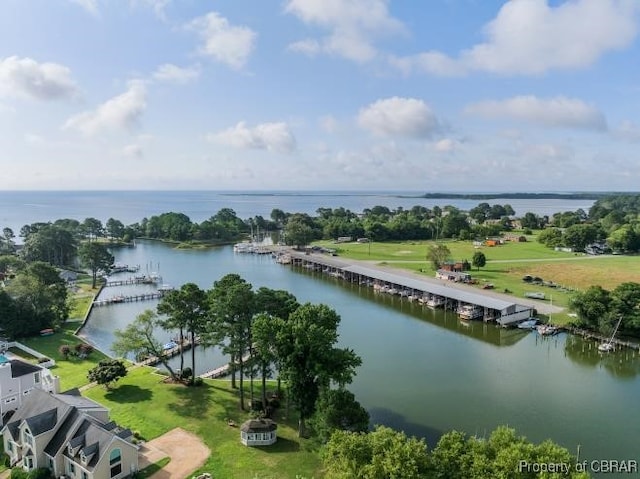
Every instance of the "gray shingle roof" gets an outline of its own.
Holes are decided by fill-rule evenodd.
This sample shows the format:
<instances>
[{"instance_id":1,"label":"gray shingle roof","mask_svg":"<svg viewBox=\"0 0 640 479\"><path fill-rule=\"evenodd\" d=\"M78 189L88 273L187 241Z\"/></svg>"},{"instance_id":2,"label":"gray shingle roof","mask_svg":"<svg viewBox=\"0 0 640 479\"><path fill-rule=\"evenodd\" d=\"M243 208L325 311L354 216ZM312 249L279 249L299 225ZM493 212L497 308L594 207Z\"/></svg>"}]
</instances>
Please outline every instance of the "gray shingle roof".
<instances>
[{"instance_id":1,"label":"gray shingle roof","mask_svg":"<svg viewBox=\"0 0 640 479\"><path fill-rule=\"evenodd\" d=\"M14 359L10 361L12 378L20 377L40 371L43 368L20 360Z\"/></svg>"}]
</instances>

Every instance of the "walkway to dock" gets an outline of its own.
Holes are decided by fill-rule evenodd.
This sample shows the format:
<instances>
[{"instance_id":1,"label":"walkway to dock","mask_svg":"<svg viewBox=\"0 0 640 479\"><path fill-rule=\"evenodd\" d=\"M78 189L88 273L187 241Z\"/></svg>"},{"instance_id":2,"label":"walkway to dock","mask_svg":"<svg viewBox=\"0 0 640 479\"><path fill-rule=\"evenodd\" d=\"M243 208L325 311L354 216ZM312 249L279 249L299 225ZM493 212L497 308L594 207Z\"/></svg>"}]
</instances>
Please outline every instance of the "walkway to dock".
<instances>
[{"instance_id":1,"label":"walkway to dock","mask_svg":"<svg viewBox=\"0 0 640 479\"><path fill-rule=\"evenodd\" d=\"M129 285L152 284L157 284L160 282L160 278L157 278L146 276L142 277L137 277L131 278L124 280L114 280L108 281L103 285L106 287L113 287Z\"/></svg>"},{"instance_id":2,"label":"walkway to dock","mask_svg":"<svg viewBox=\"0 0 640 479\"><path fill-rule=\"evenodd\" d=\"M204 379L215 379L219 378L224 377L230 374L230 370L231 366L228 362L227 364L211 370L210 370L198 376ZM242 362L245 363L249 360L251 356L249 352L242 358Z\"/></svg>"}]
</instances>

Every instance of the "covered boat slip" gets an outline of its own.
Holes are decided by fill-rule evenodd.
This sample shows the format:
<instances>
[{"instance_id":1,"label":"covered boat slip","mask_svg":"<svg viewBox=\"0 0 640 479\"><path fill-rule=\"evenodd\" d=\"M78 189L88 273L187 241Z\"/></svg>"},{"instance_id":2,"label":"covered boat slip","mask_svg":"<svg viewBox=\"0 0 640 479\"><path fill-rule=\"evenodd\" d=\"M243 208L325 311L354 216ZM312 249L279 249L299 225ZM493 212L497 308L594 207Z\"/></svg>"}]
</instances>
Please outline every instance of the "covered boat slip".
<instances>
[{"instance_id":1,"label":"covered boat slip","mask_svg":"<svg viewBox=\"0 0 640 479\"><path fill-rule=\"evenodd\" d=\"M494 321L500 325L505 326L525 320L532 316L534 307L543 313L548 305L543 303L539 306L526 300L516 303L513 297L493 292L479 292L471 286L419 276L409 271L397 270L357 261L350 261L320 254L291 251L292 264L328 274L351 282L379 288L383 287L402 296L426 298L442 298L446 308L455 309L465 305L473 305L483 308L482 320Z\"/></svg>"}]
</instances>

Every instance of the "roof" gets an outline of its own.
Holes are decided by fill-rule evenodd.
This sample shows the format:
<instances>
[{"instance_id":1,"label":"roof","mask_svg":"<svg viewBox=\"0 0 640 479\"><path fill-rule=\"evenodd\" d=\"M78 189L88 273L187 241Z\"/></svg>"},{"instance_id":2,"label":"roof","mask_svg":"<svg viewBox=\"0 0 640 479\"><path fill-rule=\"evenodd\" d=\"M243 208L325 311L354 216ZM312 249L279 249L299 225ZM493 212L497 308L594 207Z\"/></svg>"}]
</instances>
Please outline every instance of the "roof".
<instances>
[{"instance_id":1,"label":"roof","mask_svg":"<svg viewBox=\"0 0 640 479\"><path fill-rule=\"evenodd\" d=\"M12 378L20 377L37 372L42 370L42 368L38 366L15 359L10 360L11 372Z\"/></svg>"},{"instance_id":2,"label":"roof","mask_svg":"<svg viewBox=\"0 0 640 479\"><path fill-rule=\"evenodd\" d=\"M277 424L269 419L252 419L243 423L239 429L243 432L260 432L273 431L277 429Z\"/></svg>"},{"instance_id":3,"label":"roof","mask_svg":"<svg viewBox=\"0 0 640 479\"><path fill-rule=\"evenodd\" d=\"M89 460L85 467L90 471L98 462L102 454L108 450L108 446L115 440L121 440L129 444L127 439L131 434L130 430L120 428L113 422L102 424L100 420L91 414L91 411L106 410L103 406L89 399L73 394L77 391L71 391L71 395L63 394L51 394L35 388L23 399L23 403L13 415L10 422L5 426L15 439L18 439L20 425L25 423L34 436L56 429L43 451L51 457L55 457L62 450L64 455L69 456L68 445L76 452L73 460L78 460L81 453Z\"/></svg>"},{"instance_id":4,"label":"roof","mask_svg":"<svg viewBox=\"0 0 640 479\"><path fill-rule=\"evenodd\" d=\"M516 303L504 300L491 296L455 288L448 285L431 282L426 280L380 270L356 265L343 268L346 271L376 278L382 281L421 291L425 291L429 293L472 304L476 304L488 308L502 311L511 307L515 306Z\"/></svg>"}]
</instances>

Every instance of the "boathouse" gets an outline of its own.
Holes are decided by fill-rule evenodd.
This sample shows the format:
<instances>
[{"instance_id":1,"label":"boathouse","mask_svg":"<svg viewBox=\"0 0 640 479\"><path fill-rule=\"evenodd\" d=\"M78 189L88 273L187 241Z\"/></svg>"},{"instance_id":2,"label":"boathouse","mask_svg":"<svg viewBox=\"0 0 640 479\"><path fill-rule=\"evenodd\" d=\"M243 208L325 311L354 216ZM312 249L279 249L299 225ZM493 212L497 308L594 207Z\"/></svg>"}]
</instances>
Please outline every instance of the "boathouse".
<instances>
[{"instance_id":1,"label":"boathouse","mask_svg":"<svg viewBox=\"0 0 640 479\"><path fill-rule=\"evenodd\" d=\"M515 303L510 296L493 292L481 292L469 285L446 282L433 278L421 277L413 273L396 270L390 271L385 268L381 268L318 254L305 254L292 251L290 255L292 265L323 273L349 282L371 287L376 291L382 291L410 299L415 298L433 300L439 305L452 310L457 310L466 305L473 305L483 309L479 319L486 321L493 321L502 326L514 324L531 317L534 310L531 305Z\"/></svg>"}]
</instances>

